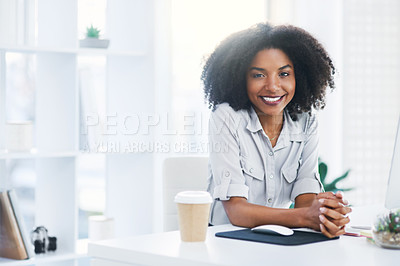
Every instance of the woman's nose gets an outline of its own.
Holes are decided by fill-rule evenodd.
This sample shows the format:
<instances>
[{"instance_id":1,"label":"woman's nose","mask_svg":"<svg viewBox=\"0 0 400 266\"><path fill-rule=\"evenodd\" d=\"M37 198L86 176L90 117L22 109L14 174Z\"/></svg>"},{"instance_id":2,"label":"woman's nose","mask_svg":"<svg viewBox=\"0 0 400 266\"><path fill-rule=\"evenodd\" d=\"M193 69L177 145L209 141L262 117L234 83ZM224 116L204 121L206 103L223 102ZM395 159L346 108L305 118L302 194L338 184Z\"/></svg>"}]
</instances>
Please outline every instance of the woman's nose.
<instances>
[{"instance_id":1,"label":"woman's nose","mask_svg":"<svg viewBox=\"0 0 400 266\"><path fill-rule=\"evenodd\" d=\"M279 88L280 84L279 80L278 78L273 76L269 76L266 80L265 87L266 90L271 91L275 91Z\"/></svg>"}]
</instances>

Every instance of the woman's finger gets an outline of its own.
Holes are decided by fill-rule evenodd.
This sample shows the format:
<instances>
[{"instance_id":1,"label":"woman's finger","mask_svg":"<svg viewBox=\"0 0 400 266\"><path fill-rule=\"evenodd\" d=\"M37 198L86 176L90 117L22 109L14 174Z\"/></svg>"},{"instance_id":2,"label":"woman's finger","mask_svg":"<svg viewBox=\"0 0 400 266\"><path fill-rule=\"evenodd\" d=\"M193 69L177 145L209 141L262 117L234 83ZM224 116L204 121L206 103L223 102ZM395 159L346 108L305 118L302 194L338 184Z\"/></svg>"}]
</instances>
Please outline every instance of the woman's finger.
<instances>
[{"instance_id":1,"label":"woman's finger","mask_svg":"<svg viewBox=\"0 0 400 266\"><path fill-rule=\"evenodd\" d=\"M317 194L317 199L321 199L325 198L332 199L336 199L336 197L334 193L332 192L324 192Z\"/></svg>"},{"instance_id":2,"label":"woman's finger","mask_svg":"<svg viewBox=\"0 0 400 266\"><path fill-rule=\"evenodd\" d=\"M325 207L321 207L320 210L320 212L326 216L331 218L337 220L345 218L346 217L335 209L330 209Z\"/></svg>"},{"instance_id":3,"label":"woman's finger","mask_svg":"<svg viewBox=\"0 0 400 266\"><path fill-rule=\"evenodd\" d=\"M319 199L319 202L326 207L333 208L331 209L341 208L345 206L338 200L336 199Z\"/></svg>"},{"instance_id":4,"label":"woman's finger","mask_svg":"<svg viewBox=\"0 0 400 266\"><path fill-rule=\"evenodd\" d=\"M331 192L324 192L317 194L317 199L329 199L336 200L343 204L344 205L348 205L348 201L345 199L344 198L343 192L339 191L335 193Z\"/></svg>"},{"instance_id":5,"label":"woman's finger","mask_svg":"<svg viewBox=\"0 0 400 266\"><path fill-rule=\"evenodd\" d=\"M332 222L323 215L319 215L319 218L321 222L325 227L330 234L335 235L336 235L336 233L342 229L342 228L338 226Z\"/></svg>"},{"instance_id":6,"label":"woman's finger","mask_svg":"<svg viewBox=\"0 0 400 266\"><path fill-rule=\"evenodd\" d=\"M341 229L337 232L336 232L335 236L339 236L345 234L345 228L344 227Z\"/></svg>"},{"instance_id":7,"label":"woman's finger","mask_svg":"<svg viewBox=\"0 0 400 266\"><path fill-rule=\"evenodd\" d=\"M333 235L328 232L323 224L320 224L320 231L326 236L330 238L332 238L335 236Z\"/></svg>"},{"instance_id":8,"label":"woman's finger","mask_svg":"<svg viewBox=\"0 0 400 266\"><path fill-rule=\"evenodd\" d=\"M344 205L348 205L349 203L344 197L344 193L341 191L337 191L335 194L336 197L340 199L342 199L342 201Z\"/></svg>"},{"instance_id":9,"label":"woman's finger","mask_svg":"<svg viewBox=\"0 0 400 266\"><path fill-rule=\"evenodd\" d=\"M346 218L338 220L331 221L334 223L334 224L340 228L341 228L347 225L350 221L350 220L347 216Z\"/></svg>"},{"instance_id":10,"label":"woman's finger","mask_svg":"<svg viewBox=\"0 0 400 266\"><path fill-rule=\"evenodd\" d=\"M338 207L340 208L335 208L334 210L342 214L342 215L346 215L352 212L352 209L349 207Z\"/></svg>"},{"instance_id":11,"label":"woman's finger","mask_svg":"<svg viewBox=\"0 0 400 266\"><path fill-rule=\"evenodd\" d=\"M325 216L329 221L333 223L339 228L343 227L349 223L350 221L351 220L347 217L346 217L342 219L333 219L329 217Z\"/></svg>"},{"instance_id":12,"label":"woman's finger","mask_svg":"<svg viewBox=\"0 0 400 266\"><path fill-rule=\"evenodd\" d=\"M345 229L343 228L338 231L334 234L329 233L325 226L322 224L320 224L321 232L325 234L323 235L329 236L327 237L331 238L345 234ZM325 231L322 231L322 227L323 229Z\"/></svg>"}]
</instances>

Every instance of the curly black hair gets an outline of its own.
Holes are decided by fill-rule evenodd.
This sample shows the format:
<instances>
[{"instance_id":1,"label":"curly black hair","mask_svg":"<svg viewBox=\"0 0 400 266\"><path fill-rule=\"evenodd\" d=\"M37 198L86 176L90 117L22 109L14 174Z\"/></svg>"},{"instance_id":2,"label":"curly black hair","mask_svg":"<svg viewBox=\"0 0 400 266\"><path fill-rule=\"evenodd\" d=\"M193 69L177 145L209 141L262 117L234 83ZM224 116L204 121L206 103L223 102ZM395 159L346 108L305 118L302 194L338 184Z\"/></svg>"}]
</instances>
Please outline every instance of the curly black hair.
<instances>
[{"instance_id":1,"label":"curly black hair","mask_svg":"<svg viewBox=\"0 0 400 266\"><path fill-rule=\"evenodd\" d=\"M335 88L333 77L335 73L335 68L327 52L316 39L303 29L290 25L273 26L267 23L260 23L248 29L232 34L220 43L214 51L206 60L201 77L204 84L205 99L208 103L210 108L214 110L218 104L226 102L235 110L250 109L251 103L247 95L246 74L253 59L259 51L270 48L280 49L289 57L293 64L296 84L295 95L286 108L293 119L297 121L297 114L305 112L311 113L312 108L323 109L325 105L326 86L330 86L331 90Z\"/></svg>"}]
</instances>

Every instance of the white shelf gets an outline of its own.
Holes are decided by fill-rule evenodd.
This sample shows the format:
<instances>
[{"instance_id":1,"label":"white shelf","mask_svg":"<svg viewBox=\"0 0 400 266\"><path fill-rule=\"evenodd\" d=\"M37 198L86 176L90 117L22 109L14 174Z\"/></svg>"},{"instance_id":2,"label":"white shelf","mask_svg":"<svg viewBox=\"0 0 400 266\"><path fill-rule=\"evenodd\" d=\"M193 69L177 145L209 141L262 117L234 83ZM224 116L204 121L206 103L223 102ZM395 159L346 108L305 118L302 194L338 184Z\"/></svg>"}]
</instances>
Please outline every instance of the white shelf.
<instances>
[{"instance_id":1,"label":"white shelf","mask_svg":"<svg viewBox=\"0 0 400 266\"><path fill-rule=\"evenodd\" d=\"M54 262L53 263L52 265L57 265L57 261L58 262L69 260L72 260L87 257L87 254L67 253L53 252L55 253L50 253L39 255L27 260L15 260L4 258L0 258L0 265L3 266L7 266L32 265L50 263Z\"/></svg>"},{"instance_id":2,"label":"white shelf","mask_svg":"<svg viewBox=\"0 0 400 266\"><path fill-rule=\"evenodd\" d=\"M0 257L0 265L3 266L14 265L12 266L22 265L43 264L41 263L59 262L69 260L79 259L87 257L89 239L79 239L77 242L77 248L76 253L65 253L57 251L44 254L36 255L32 258L27 260L14 260Z\"/></svg>"},{"instance_id":3,"label":"white shelf","mask_svg":"<svg viewBox=\"0 0 400 266\"><path fill-rule=\"evenodd\" d=\"M9 159L27 159L48 158L54 158L71 157L75 157L82 153L80 152L73 151L61 152L40 152L34 149L33 149L29 152L8 152L4 150L0 150L0 160Z\"/></svg>"},{"instance_id":4,"label":"white shelf","mask_svg":"<svg viewBox=\"0 0 400 266\"><path fill-rule=\"evenodd\" d=\"M146 53L139 51L122 51L120 50L116 51L107 49L93 48L85 48L67 49L53 48L45 47L23 46L0 46L0 51L20 53L52 53L71 54L89 56L100 56L98 55L107 56L122 56L137 57L141 57L146 55Z\"/></svg>"},{"instance_id":5,"label":"white shelf","mask_svg":"<svg viewBox=\"0 0 400 266\"><path fill-rule=\"evenodd\" d=\"M115 51L106 49L90 48L80 48L76 50L76 53L79 55L83 55L88 56L92 55L119 56L120 56L141 57L146 55L146 53L137 51L119 51L121 50Z\"/></svg>"}]
</instances>

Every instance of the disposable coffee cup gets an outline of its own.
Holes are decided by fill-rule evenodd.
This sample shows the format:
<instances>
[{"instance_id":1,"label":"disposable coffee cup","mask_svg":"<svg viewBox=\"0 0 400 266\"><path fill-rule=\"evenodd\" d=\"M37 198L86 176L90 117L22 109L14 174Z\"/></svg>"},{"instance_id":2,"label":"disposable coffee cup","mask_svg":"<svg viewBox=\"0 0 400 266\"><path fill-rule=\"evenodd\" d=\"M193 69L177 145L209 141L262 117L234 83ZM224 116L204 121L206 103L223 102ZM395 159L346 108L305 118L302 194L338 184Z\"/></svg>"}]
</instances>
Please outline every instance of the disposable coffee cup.
<instances>
[{"instance_id":1,"label":"disposable coffee cup","mask_svg":"<svg viewBox=\"0 0 400 266\"><path fill-rule=\"evenodd\" d=\"M205 241L206 237L207 230L209 217L210 207L212 200L211 196L208 192L202 191L184 191L179 193L175 197L175 201L177 205L178 209L179 225L180 230L181 240L185 242L200 242Z\"/></svg>"}]
</instances>

